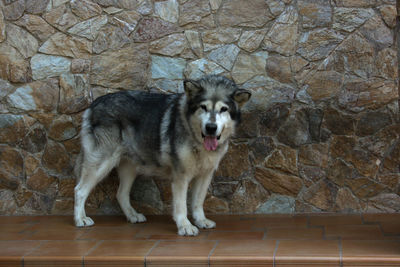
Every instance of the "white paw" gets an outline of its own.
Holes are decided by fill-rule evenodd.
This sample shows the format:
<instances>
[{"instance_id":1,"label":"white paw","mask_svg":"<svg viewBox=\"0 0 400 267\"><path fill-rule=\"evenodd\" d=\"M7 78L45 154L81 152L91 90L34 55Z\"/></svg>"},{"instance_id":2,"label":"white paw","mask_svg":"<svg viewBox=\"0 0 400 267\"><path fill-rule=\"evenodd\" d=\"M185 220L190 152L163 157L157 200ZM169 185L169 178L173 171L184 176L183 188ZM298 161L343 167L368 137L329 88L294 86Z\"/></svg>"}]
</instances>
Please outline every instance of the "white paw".
<instances>
[{"instance_id":1,"label":"white paw","mask_svg":"<svg viewBox=\"0 0 400 267\"><path fill-rule=\"evenodd\" d=\"M128 221L131 223L137 223L146 222L146 218L143 214L139 213L135 213L137 214L132 214L128 216L127 217Z\"/></svg>"},{"instance_id":2,"label":"white paw","mask_svg":"<svg viewBox=\"0 0 400 267\"><path fill-rule=\"evenodd\" d=\"M203 229L207 229L214 228L216 227L216 223L213 221L206 218L203 219L194 221L196 222L195 223L199 228Z\"/></svg>"},{"instance_id":3,"label":"white paw","mask_svg":"<svg viewBox=\"0 0 400 267\"><path fill-rule=\"evenodd\" d=\"M94 221L89 217L88 217L84 216L86 217L76 218L75 219L75 225L78 227L86 227L94 225Z\"/></svg>"},{"instance_id":4,"label":"white paw","mask_svg":"<svg viewBox=\"0 0 400 267\"><path fill-rule=\"evenodd\" d=\"M198 228L189 223L182 226L178 227L178 234L182 236L194 236L198 235L199 232Z\"/></svg>"}]
</instances>

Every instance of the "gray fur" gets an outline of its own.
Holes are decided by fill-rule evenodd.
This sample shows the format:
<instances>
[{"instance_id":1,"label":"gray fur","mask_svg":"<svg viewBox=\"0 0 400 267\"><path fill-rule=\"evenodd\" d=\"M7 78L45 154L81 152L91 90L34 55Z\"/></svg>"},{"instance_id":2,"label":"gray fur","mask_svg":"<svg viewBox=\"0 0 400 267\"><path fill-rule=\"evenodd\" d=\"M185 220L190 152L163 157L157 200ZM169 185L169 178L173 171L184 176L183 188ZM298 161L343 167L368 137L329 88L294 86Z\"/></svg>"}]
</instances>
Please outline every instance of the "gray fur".
<instances>
[{"instance_id":1,"label":"gray fur","mask_svg":"<svg viewBox=\"0 0 400 267\"><path fill-rule=\"evenodd\" d=\"M192 206L194 222L199 228L208 228L215 227L215 223L206 218L202 207L210 181L228 147L229 139L234 132L235 127L240 120L240 106L250 98L250 92L238 88L232 81L220 76L207 76L199 80L193 81L189 80L185 81L185 94L161 94L138 91L125 91L98 97L85 112L83 117L81 135L82 149L77 161L75 169L79 182L75 189L75 222L77 226L89 226L94 224L93 220L85 215L84 203L92 189L116 166L120 179L120 186L116 197L129 221L133 223L146 221L145 217L134 210L130 203L129 192L137 174L166 175L172 177L173 207L173 217L176 222L179 235L198 235L198 229L187 220L186 195L189 183L193 180L193 197ZM215 132L210 133L210 123L215 125Z\"/></svg>"}]
</instances>

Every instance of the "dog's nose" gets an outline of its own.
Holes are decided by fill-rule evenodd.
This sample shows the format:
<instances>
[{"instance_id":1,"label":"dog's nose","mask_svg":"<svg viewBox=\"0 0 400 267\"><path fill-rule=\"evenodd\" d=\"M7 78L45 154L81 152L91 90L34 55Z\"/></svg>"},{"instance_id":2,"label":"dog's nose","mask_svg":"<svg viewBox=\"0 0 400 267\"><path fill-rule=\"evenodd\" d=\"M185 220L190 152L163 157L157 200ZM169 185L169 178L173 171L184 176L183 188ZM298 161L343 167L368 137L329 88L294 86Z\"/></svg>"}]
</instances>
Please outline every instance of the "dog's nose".
<instances>
[{"instance_id":1,"label":"dog's nose","mask_svg":"<svg viewBox=\"0 0 400 267\"><path fill-rule=\"evenodd\" d=\"M206 127L206 134L210 135L214 135L215 134L217 129L217 125L214 123L207 123L205 129Z\"/></svg>"}]
</instances>

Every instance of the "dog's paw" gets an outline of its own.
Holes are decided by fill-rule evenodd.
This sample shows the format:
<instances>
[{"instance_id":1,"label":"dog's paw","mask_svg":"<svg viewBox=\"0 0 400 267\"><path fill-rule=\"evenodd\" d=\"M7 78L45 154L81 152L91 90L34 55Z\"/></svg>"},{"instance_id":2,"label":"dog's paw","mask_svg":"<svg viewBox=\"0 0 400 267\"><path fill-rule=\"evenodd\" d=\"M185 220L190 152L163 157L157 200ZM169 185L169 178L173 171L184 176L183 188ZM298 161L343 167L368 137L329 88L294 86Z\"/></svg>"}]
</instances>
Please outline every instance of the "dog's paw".
<instances>
[{"instance_id":1,"label":"dog's paw","mask_svg":"<svg viewBox=\"0 0 400 267\"><path fill-rule=\"evenodd\" d=\"M199 228L203 229L207 229L214 228L216 227L216 223L213 221L206 218L203 218L205 219L195 221L195 223Z\"/></svg>"},{"instance_id":2,"label":"dog's paw","mask_svg":"<svg viewBox=\"0 0 400 267\"><path fill-rule=\"evenodd\" d=\"M146 218L143 214L139 213L135 213L137 214L132 214L127 217L128 221L131 223L137 223L146 222Z\"/></svg>"},{"instance_id":3,"label":"dog's paw","mask_svg":"<svg viewBox=\"0 0 400 267\"><path fill-rule=\"evenodd\" d=\"M94 225L94 221L89 217L84 217L76 219L75 220L75 225L78 227L86 227Z\"/></svg>"},{"instance_id":4,"label":"dog's paw","mask_svg":"<svg viewBox=\"0 0 400 267\"><path fill-rule=\"evenodd\" d=\"M178 234L182 236L195 236L199 234L199 231L197 227L192 225L193 224L186 224L186 225L179 227L178 228Z\"/></svg>"}]
</instances>

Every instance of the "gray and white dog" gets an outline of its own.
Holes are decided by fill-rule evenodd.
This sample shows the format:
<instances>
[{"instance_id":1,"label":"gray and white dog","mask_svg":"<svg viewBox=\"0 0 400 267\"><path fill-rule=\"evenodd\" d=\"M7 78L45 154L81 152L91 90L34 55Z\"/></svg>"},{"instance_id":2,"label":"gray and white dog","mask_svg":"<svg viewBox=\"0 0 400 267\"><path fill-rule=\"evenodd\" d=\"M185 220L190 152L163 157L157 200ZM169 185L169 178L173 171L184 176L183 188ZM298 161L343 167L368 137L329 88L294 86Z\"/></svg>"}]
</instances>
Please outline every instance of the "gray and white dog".
<instances>
[{"instance_id":1,"label":"gray and white dog","mask_svg":"<svg viewBox=\"0 0 400 267\"><path fill-rule=\"evenodd\" d=\"M81 134L82 149L76 164L76 173L80 181L75 188L75 199L74 218L76 226L91 226L95 222L85 214L85 202L92 189L116 166L120 180L117 197L119 203L128 220L133 223L147 221L143 215L135 211L130 202L130 190L137 174L150 175L169 175L172 179L173 207L173 218L176 223L179 235L197 235L199 231L187 218L187 206L186 202L189 183L193 180L192 213L195 224L200 228L214 228L216 224L204 216L203 203L214 172L228 149L229 140L240 120L240 109L249 99L252 93L243 89L239 89L233 81L221 76L206 76L198 80L186 80L184 84L185 94L163 94L140 91L123 91L98 97L84 113Z\"/></svg>"}]
</instances>

